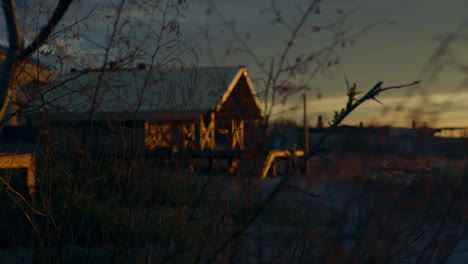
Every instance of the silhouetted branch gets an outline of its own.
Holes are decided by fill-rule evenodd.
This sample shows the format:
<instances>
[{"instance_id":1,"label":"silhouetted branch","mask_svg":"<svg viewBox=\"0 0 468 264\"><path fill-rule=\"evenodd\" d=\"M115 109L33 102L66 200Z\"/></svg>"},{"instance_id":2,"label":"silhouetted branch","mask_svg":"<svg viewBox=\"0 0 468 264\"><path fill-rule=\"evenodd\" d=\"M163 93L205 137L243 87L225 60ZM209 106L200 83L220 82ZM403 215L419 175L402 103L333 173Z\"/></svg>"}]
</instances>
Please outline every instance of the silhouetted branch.
<instances>
[{"instance_id":1,"label":"silhouetted branch","mask_svg":"<svg viewBox=\"0 0 468 264\"><path fill-rule=\"evenodd\" d=\"M60 22L67 11L69 7L73 0L60 0L57 5L51 17L48 22L41 30L37 36L30 45L23 50L20 55L18 60L26 60L31 57L33 53L39 49L47 40L54 31L59 22Z\"/></svg>"},{"instance_id":2,"label":"silhouetted branch","mask_svg":"<svg viewBox=\"0 0 468 264\"><path fill-rule=\"evenodd\" d=\"M366 101L374 98L382 92L382 91L407 87L415 85L419 83L419 80L412 83L396 86L386 88L382 88L383 81L380 81L364 95L364 96L350 104L337 116L332 124L313 146L310 151L303 156L299 161L295 163L290 171L282 178L245 223L233 233L229 237L225 242L221 243L219 247L215 250L211 258L206 262L211 264L216 257L220 254L235 240L241 236L258 218L267 206L270 204L296 171L311 157L317 154L320 145L332 134L345 118L359 106Z\"/></svg>"},{"instance_id":3,"label":"silhouetted branch","mask_svg":"<svg viewBox=\"0 0 468 264\"><path fill-rule=\"evenodd\" d=\"M17 72L21 64L28 60L46 41L54 31L57 25L61 20L68 9L73 0L60 0L55 9L52 16L29 46L23 49L23 38L21 32L20 24L16 12L15 0L4 0L2 1L9 39L9 44L7 56L4 62L0 75L0 118L3 118L10 102L11 86L12 81L17 77Z\"/></svg>"}]
</instances>

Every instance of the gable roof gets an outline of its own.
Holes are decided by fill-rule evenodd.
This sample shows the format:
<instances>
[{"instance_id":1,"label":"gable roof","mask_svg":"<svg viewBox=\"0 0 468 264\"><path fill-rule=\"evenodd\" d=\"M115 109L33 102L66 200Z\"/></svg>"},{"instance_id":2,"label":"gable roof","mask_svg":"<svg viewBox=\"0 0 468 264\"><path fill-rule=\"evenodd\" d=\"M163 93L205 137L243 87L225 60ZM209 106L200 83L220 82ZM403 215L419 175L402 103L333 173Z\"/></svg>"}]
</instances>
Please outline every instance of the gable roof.
<instances>
[{"instance_id":1,"label":"gable roof","mask_svg":"<svg viewBox=\"0 0 468 264\"><path fill-rule=\"evenodd\" d=\"M38 60L33 58L29 58L27 61L28 63L45 68L47 68L49 67ZM3 60L6 56L8 52L8 48L2 45L0 45L0 60Z\"/></svg>"},{"instance_id":2,"label":"gable roof","mask_svg":"<svg viewBox=\"0 0 468 264\"><path fill-rule=\"evenodd\" d=\"M47 112L51 120L85 120L89 118L91 109L94 109L93 116L93 121L114 120L152 120L175 119L189 119L196 118L205 113L213 111L220 111L223 104L227 100L241 78L245 78L250 94L244 96L252 96L254 104L244 106L253 108L253 112L258 113L255 118L261 117L261 109L245 67L208 67L206 68L149 69L136 69L128 70L76 72L60 76L55 80L52 87L31 105Z\"/></svg>"},{"instance_id":3,"label":"gable roof","mask_svg":"<svg viewBox=\"0 0 468 264\"><path fill-rule=\"evenodd\" d=\"M31 81L35 81L47 83L51 82L53 78L53 72L51 68L42 63L38 60L33 58L29 58L21 67L20 71L21 73L20 77L22 84L27 83ZM7 56L8 48L4 46L0 45L0 72L3 67L3 62Z\"/></svg>"}]
</instances>

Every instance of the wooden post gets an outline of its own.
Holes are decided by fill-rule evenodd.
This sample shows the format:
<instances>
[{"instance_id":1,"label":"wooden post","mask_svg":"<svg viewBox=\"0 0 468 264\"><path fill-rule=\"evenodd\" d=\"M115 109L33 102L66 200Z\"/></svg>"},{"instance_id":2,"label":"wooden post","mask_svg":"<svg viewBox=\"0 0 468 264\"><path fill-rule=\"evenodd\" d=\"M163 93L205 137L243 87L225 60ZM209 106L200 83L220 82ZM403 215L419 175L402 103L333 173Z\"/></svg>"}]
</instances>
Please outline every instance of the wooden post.
<instances>
[{"instance_id":1,"label":"wooden post","mask_svg":"<svg viewBox=\"0 0 468 264\"><path fill-rule=\"evenodd\" d=\"M194 146L195 136L195 124L191 123L193 124L181 124L179 127L180 133L181 131L182 148L185 150Z\"/></svg>"},{"instance_id":2,"label":"wooden post","mask_svg":"<svg viewBox=\"0 0 468 264\"><path fill-rule=\"evenodd\" d=\"M233 150L238 146L240 150L244 150L244 122L242 119L238 121L236 119L232 119L231 124L231 149Z\"/></svg>"},{"instance_id":3,"label":"wooden post","mask_svg":"<svg viewBox=\"0 0 468 264\"><path fill-rule=\"evenodd\" d=\"M309 133L308 129L307 110L307 97L305 93L303 95L304 113L303 112L304 131L304 155L306 155L309 151ZM308 162L306 161L304 165L305 167L305 174L307 175L309 171L308 166Z\"/></svg>"},{"instance_id":4,"label":"wooden post","mask_svg":"<svg viewBox=\"0 0 468 264\"><path fill-rule=\"evenodd\" d=\"M215 114L213 111L210 115L210 119L207 125L205 127L204 116L200 116L200 150L205 150L203 149L208 148L210 150L214 150L215 148Z\"/></svg>"},{"instance_id":5,"label":"wooden post","mask_svg":"<svg viewBox=\"0 0 468 264\"><path fill-rule=\"evenodd\" d=\"M20 110L20 106L18 104L18 99L19 83L17 82L12 84L11 101L12 101L11 106L11 113L13 114L10 120L11 124L11 126L19 126L19 117L17 113L18 110Z\"/></svg>"},{"instance_id":6,"label":"wooden post","mask_svg":"<svg viewBox=\"0 0 468 264\"><path fill-rule=\"evenodd\" d=\"M215 112L211 112L211 117L209 125L210 129L211 137L209 142L210 150L215 150Z\"/></svg>"}]
</instances>

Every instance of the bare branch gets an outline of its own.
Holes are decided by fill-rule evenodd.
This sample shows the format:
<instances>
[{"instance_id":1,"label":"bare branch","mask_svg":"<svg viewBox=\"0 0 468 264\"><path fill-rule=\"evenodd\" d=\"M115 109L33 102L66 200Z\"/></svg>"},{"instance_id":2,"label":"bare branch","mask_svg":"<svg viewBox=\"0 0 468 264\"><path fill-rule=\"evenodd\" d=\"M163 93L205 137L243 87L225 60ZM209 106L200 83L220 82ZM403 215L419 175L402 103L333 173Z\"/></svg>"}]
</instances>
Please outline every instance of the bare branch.
<instances>
[{"instance_id":1,"label":"bare branch","mask_svg":"<svg viewBox=\"0 0 468 264\"><path fill-rule=\"evenodd\" d=\"M61 0L58 4L51 18L38 35L27 48L23 49L23 41L21 35L21 31L18 19L17 20L15 2L12 0L2 0L9 36L9 47L7 57L3 64L3 67L0 73L0 117L4 117L6 111L10 102L10 96L12 88L12 81L16 79L18 70L22 63L26 61L41 47L54 31L57 25L61 20L68 9L73 0Z\"/></svg>"},{"instance_id":2,"label":"bare branch","mask_svg":"<svg viewBox=\"0 0 468 264\"><path fill-rule=\"evenodd\" d=\"M33 53L42 46L54 31L59 22L60 22L67 11L69 7L73 0L60 0L47 24L43 27L37 36L29 46L24 49L21 53L20 58L21 60L25 60L32 56Z\"/></svg>"},{"instance_id":3,"label":"bare branch","mask_svg":"<svg viewBox=\"0 0 468 264\"><path fill-rule=\"evenodd\" d=\"M317 195L304 189L293 185L287 184L283 186L286 188L291 189L299 192L300 193L304 194L313 198L317 198L321 196L319 195Z\"/></svg>"},{"instance_id":4,"label":"bare branch","mask_svg":"<svg viewBox=\"0 0 468 264\"><path fill-rule=\"evenodd\" d=\"M337 117L331 125L308 152L297 162L293 166L291 170L283 177L266 197L261 204L244 224L238 229L223 243L221 243L207 263L212 263L214 259L226 249L233 241L239 237L256 221L263 211L274 199L284 187L294 173L311 157L317 154L319 146L332 134L345 118L359 106L366 101L374 98L384 89L380 86L384 83L381 80L362 97L350 105L339 115ZM412 82L414 83L384 88L386 90L406 87L418 84L419 81Z\"/></svg>"},{"instance_id":5,"label":"bare branch","mask_svg":"<svg viewBox=\"0 0 468 264\"><path fill-rule=\"evenodd\" d=\"M9 51L13 52L17 56L23 47L23 42L21 34L21 31L18 19L16 13L16 3L12 0L3 0L3 9L7 26L8 33L9 47Z\"/></svg>"},{"instance_id":6,"label":"bare branch","mask_svg":"<svg viewBox=\"0 0 468 264\"><path fill-rule=\"evenodd\" d=\"M407 84L400 85L387 87L383 88L381 88L380 92L382 92L388 90L394 89L398 89L402 88L416 85L420 83L420 81L414 81L414 82Z\"/></svg>"}]
</instances>

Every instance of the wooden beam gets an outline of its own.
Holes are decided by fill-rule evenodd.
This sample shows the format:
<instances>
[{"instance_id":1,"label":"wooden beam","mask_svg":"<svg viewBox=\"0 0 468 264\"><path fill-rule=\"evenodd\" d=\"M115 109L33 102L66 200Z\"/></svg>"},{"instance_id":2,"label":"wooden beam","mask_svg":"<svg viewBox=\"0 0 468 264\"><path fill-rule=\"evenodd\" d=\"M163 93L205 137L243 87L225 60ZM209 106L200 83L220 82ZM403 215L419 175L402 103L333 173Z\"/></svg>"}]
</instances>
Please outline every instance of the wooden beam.
<instances>
[{"instance_id":1,"label":"wooden beam","mask_svg":"<svg viewBox=\"0 0 468 264\"><path fill-rule=\"evenodd\" d=\"M294 152L291 152L287 150L273 149L275 150L270 150L264 163L264 164L261 177L262 179L267 177L270 169L271 168L273 169L273 173L276 174L275 162L277 158L293 158L293 159L304 156L304 151L302 150L294 150Z\"/></svg>"},{"instance_id":2,"label":"wooden beam","mask_svg":"<svg viewBox=\"0 0 468 264\"><path fill-rule=\"evenodd\" d=\"M35 159L33 153L20 154L11 154L7 154L3 156L0 156L0 169L8 169L23 168L27 170L26 182L31 199L34 199L35 191L35 178L34 174L35 168Z\"/></svg>"},{"instance_id":3,"label":"wooden beam","mask_svg":"<svg viewBox=\"0 0 468 264\"><path fill-rule=\"evenodd\" d=\"M231 134L231 149L233 150L237 147L241 150L245 149L244 148L244 120L240 119L242 120L237 121L236 119L232 119L232 123L231 128L232 129Z\"/></svg>"},{"instance_id":4,"label":"wooden beam","mask_svg":"<svg viewBox=\"0 0 468 264\"><path fill-rule=\"evenodd\" d=\"M172 137L171 136L171 124L160 124L155 121L146 121L145 124L145 147L151 150L155 150L158 147L167 147L171 146Z\"/></svg>"},{"instance_id":5,"label":"wooden beam","mask_svg":"<svg viewBox=\"0 0 468 264\"><path fill-rule=\"evenodd\" d=\"M183 124L179 126L179 128L182 134L182 146L184 150L188 149L190 146L190 148L194 147L195 135L196 135L195 130L195 124L191 123L193 124Z\"/></svg>"},{"instance_id":6,"label":"wooden beam","mask_svg":"<svg viewBox=\"0 0 468 264\"><path fill-rule=\"evenodd\" d=\"M205 125L204 115L200 117L200 150L205 150L206 148L210 150L214 150L215 148L215 113L211 111L210 115L210 119L207 125Z\"/></svg>"}]
</instances>

